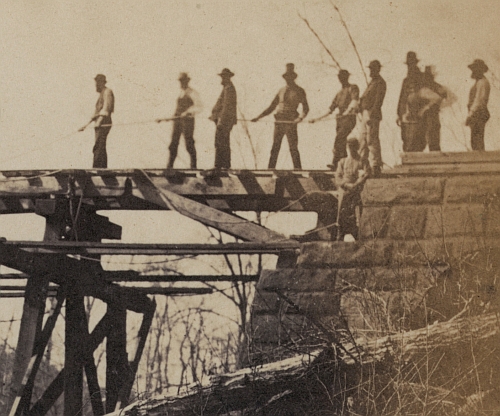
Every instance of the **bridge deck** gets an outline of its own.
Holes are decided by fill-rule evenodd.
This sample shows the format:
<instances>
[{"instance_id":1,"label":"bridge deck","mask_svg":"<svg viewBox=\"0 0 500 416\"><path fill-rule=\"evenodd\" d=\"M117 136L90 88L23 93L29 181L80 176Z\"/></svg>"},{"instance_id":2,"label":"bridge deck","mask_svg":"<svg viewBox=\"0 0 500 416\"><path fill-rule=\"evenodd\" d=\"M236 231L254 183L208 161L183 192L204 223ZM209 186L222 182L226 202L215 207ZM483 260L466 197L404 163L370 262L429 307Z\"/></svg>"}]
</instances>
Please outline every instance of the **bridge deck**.
<instances>
[{"instance_id":1,"label":"bridge deck","mask_svg":"<svg viewBox=\"0 0 500 416\"><path fill-rule=\"evenodd\" d=\"M334 175L331 171L255 171L240 170L229 174L227 172L215 177L202 177L201 171L191 170L126 170L92 169L94 170L26 171L5 171L0 173L0 214L35 212L37 200L49 199L54 197L72 195L81 199L84 204L93 205L98 210L161 210L166 208L148 202L144 195L155 188L161 191L171 192L223 211L251 211L310 210L299 202L289 206L290 202L315 191L336 191ZM146 174L152 184L146 184L141 180Z\"/></svg>"}]
</instances>

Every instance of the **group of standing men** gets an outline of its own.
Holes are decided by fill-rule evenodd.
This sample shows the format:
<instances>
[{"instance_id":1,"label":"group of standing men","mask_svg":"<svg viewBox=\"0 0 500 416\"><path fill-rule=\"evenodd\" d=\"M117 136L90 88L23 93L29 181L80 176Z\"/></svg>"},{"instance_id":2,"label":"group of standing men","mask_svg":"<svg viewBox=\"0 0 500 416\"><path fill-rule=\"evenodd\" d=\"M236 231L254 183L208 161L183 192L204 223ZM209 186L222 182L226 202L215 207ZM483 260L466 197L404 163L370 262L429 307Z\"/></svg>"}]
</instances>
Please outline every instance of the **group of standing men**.
<instances>
[{"instance_id":1,"label":"group of standing men","mask_svg":"<svg viewBox=\"0 0 500 416\"><path fill-rule=\"evenodd\" d=\"M368 64L371 79L361 98L358 86L349 83L350 73L344 69L339 70L338 78L342 88L336 95L327 113L308 122L313 123L331 115L336 109L336 134L333 150L333 160L329 167L337 172L340 160L347 156L347 139L358 124L359 157L375 177L381 174L382 163L379 129L382 118L382 106L386 92L386 83L380 74L382 66L377 59ZM440 151L440 126L439 114L441 102L447 98L446 90L435 81L431 66L427 66L423 73L419 68L416 52L408 52L406 62L408 73L402 84L397 111L397 123L401 128L403 152L422 152L428 144L430 151ZM250 121L255 122L274 112L275 122L273 140L268 168L275 169L283 138L287 136L294 169L302 169L298 145L297 125L309 114L309 107L305 91L296 82L297 75L294 64L286 64L286 72L282 75L287 85L280 89L268 108ZM237 94L231 79L235 74L225 67L219 74L223 88L209 118L216 124L214 173L231 167L230 133L237 120ZM197 169L197 158L194 138L195 116L203 109L198 93L189 86L190 77L185 73L181 73L179 80L181 88L174 117L161 119L155 121L174 121L167 168L173 168L177 153L181 135L185 138L186 148L190 156L190 166ZM487 107L490 89L489 81L483 75L489 70L484 61L477 59L469 67L476 82L470 91L466 123L471 129L471 145L473 150L484 150L484 128L490 116ZM91 122L95 122L94 168L107 168L106 140L112 125L111 115L114 110L114 96L112 90L106 87L106 76L99 74L95 78L96 90L99 94L93 118L80 131L84 130Z\"/></svg>"}]
</instances>

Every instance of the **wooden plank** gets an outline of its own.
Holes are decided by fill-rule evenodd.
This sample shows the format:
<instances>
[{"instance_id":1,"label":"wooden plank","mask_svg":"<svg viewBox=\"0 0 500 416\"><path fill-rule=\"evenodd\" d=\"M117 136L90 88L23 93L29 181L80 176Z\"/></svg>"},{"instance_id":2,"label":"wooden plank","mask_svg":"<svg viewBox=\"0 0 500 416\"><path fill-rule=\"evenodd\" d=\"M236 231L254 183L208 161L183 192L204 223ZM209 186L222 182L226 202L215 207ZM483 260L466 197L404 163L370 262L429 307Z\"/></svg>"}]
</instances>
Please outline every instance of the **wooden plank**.
<instances>
[{"instance_id":1,"label":"wooden plank","mask_svg":"<svg viewBox=\"0 0 500 416\"><path fill-rule=\"evenodd\" d=\"M183 215L209 226L246 241L265 242L291 241L283 235L239 217L220 211L208 206L186 198L167 190L159 190L144 171L137 170L134 180L138 187L138 191L135 196L142 198L159 206L173 210Z\"/></svg>"},{"instance_id":2,"label":"wooden plank","mask_svg":"<svg viewBox=\"0 0 500 416\"><path fill-rule=\"evenodd\" d=\"M441 164L436 164L420 165L416 164L412 165L406 165L398 166L393 169L385 170L381 178L370 180L381 180L385 177L412 176L430 176L459 175L470 175L493 174L497 175L500 174L500 163L496 162L483 162L485 163L471 164L460 163L450 164L443 163Z\"/></svg>"},{"instance_id":3,"label":"wooden plank","mask_svg":"<svg viewBox=\"0 0 500 416\"><path fill-rule=\"evenodd\" d=\"M500 163L500 151L490 151L486 152L474 151L469 152L431 152L427 153L421 152L410 152L402 154L402 165L427 164L468 164L489 163L493 162Z\"/></svg>"}]
</instances>

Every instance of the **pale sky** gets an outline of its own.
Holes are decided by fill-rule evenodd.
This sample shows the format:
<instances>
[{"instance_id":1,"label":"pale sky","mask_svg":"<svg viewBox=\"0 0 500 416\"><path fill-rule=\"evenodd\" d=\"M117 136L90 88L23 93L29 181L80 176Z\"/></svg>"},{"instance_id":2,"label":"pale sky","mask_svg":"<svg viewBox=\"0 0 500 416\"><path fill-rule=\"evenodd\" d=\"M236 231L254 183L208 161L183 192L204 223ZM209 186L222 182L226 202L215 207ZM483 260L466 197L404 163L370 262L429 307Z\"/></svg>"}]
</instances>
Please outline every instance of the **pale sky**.
<instances>
[{"instance_id":1,"label":"pale sky","mask_svg":"<svg viewBox=\"0 0 500 416\"><path fill-rule=\"evenodd\" d=\"M267 107L283 82L281 76L287 62L294 62L299 76L297 81L307 92L313 118L326 111L339 85L328 57L300 19L298 13L306 17L332 50L337 60L354 75L350 79L364 90L365 85L359 64L338 17L329 0L307 1L220 1L186 0L107 1L5 0L1 2L0 61L0 169L92 167L93 128L70 136L91 116L96 97L93 79L97 73L104 73L116 97L115 124L145 122L172 114L178 90L178 72L188 71L193 85L200 93L206 109L199 117L195 134L201 167L212 167L214 126L206 120L221 88L218 73L225 66L237 74L233 79L238 92L239 108L250 119ZM463 125L468 92L472 84L467 66L476 58L483 58L491 69L488 75L493 84L490 102L492 118L487 126L487 149L499 149L493 133L498 127L500 81L492 76L499 72L500 56L498 45L500 2L488 0L418 0L344 0L337 2L357 45L364 65L377 57L384 66L382 73L388 84L381 135L384 159L390 165L396 163L401 146L398 128L395 124L395 106L406 67L403 63L408 50L416 50L422 67L432 64L436 66L437 80L454 92L457 102L442 111L442 150L465 150L469 132ZM164 168L172 125L148 123L114 127L108 137L109 168L135 167ZM319 169L330 163L335 121L314 125L304 124L299 127L300 145L304 169ZM272 123L258 123L250 126L259 168L266 168L272 140ZM232 133L233 167L254 167L250 144L239 125ZM284 144L277 167L291 168L288 147ZM189 160L182 143L177 167L187 167Z\"/></svg>"}]
</instances>

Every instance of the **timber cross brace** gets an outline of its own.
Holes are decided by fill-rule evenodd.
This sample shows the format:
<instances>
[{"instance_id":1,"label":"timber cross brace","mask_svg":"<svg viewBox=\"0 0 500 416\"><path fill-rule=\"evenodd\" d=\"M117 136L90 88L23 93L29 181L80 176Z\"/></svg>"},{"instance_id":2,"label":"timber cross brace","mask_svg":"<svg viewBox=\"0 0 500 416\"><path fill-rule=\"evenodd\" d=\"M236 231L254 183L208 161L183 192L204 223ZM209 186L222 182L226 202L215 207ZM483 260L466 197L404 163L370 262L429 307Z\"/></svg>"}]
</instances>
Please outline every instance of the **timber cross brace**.
<instances>
[{"instance_id":1,"label":"timber cross brace","mask_svg":"<svg viewBox=\"0 0 500 416\"><path fill-rule=\"evenodd\" d=\"M83 376L85 372L93 413L99 416L123 407L127 403L155 310L155 302L147 294L175 295L212 293L206 288L166 288L162 291L120 286L117 281L182 281L187 279L172 280L172 276L139 276L138 272L102 270L100 255L124 254L168 255L174 253L209 254L237 253L252 254L275 254L279 256L278 262L294 262L298 253L298 242L234 214L233 211L315 211L320 197L334 191L333 176L327 173L279 173L242 171L236 175L217 178L200 178L195 171L179 171L173 176L163 171L128 170L124 171L95 170L85 171L60 171L0 172L0 214L19 213L36 213L46 219L43 242L0 241L0 264L20 271L28 281L23 289L25 299L9 392L10 416L46 414L64 392L64 416L75 416L83 407ZM212 244L172 245L135 245L101 243L102 239L121 239L121 227L96 212L102 210L172 210L235 237L239 242L217 245ZM36 402L32 402L34 383L50 338L64 303L66 312L64 367ZM83 299L90 296L107 303L107 312L90 334ZM127 351L126 310L143 314L134 351ZM104 402L93 353L106 338L106 396ZM47 296L55 297L50 314L43 324ZM193 276L191 281L224 280L228 277ZM255 281L259 276L241 276L241 281Z\"/></svg>"}]
</instances>

